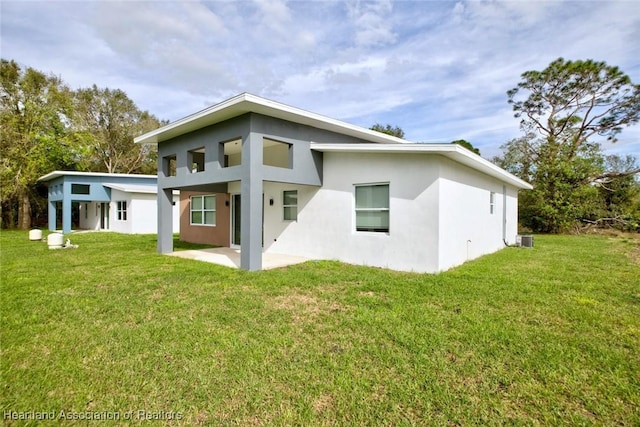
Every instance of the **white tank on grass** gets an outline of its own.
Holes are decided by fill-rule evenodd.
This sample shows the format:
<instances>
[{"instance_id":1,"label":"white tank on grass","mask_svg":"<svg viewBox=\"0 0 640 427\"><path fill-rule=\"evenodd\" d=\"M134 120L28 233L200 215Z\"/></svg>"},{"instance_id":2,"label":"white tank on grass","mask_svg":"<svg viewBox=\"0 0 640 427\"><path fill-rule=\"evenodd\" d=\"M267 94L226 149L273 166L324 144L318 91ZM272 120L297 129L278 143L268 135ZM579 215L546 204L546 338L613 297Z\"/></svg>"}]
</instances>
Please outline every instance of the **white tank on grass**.
<instances>
[{"instance_id":1,"label":"white tank on grass","mask_svg":"<svg viewBox=\"0 0 640 427\"><path fill-rule=\"evenodd\" d=\"M38 229L34 229L29 231L29 240L32 241L38 241L42 240L42 231Z\"/></svg>"},{"instance_id":2,"label":"white tank on grass","mask_svg":"<svg viewBox=\"0 0 640 427\"><path fill-rule=\"evenodd\" d=\"M64 240L64 238L63 234L59 233L52 233L48 235L47 240L49 249L57 249L62 248Z\"/></svg>"}]
</instances>

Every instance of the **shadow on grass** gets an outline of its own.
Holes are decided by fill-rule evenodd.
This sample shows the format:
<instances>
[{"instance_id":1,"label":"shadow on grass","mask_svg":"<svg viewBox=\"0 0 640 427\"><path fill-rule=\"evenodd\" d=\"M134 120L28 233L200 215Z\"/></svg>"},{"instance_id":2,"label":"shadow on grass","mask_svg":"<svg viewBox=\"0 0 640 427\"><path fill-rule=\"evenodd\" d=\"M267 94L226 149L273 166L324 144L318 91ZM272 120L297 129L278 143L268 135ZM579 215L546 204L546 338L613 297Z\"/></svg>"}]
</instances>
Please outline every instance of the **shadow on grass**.
<instances>
[{"instance_id":1,"label":"shadow on grass","mask_svg":"<svg viewBox=\"0 0 640 427\"><path fill-rule=\"evenodd\" d=\"M173 241L173 245L174 251L190 250L205 249L221 247L216 245L206 244L200 244L187 242L179 240L179 236L174 234Z\"/></svg>"}]
</instances>

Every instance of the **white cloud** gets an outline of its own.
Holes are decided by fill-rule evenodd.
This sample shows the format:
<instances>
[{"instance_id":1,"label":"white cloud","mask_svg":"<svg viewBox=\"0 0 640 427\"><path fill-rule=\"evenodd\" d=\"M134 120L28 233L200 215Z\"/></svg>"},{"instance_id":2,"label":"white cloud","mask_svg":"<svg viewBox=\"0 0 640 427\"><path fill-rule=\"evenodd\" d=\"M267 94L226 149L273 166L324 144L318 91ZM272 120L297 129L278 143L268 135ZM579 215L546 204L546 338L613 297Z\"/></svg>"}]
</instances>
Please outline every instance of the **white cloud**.
<instances>
[{"instance_id":1,"label":"white cloud","mask_svg":"<svg viewBox=\"0 0 640 427\"><path fill-rule=\"evenodd\" d=\"M356 29L355 36L355 44L359 47L367 47L384 45L394 43L397 37L387 19L393 8L392 1L379 1L375 2L355 0L346 3L348 15L351 18Z\"/></svg>"},{"instance_id":2,"label":"white cloud","mask_svg":"<svg viewBox=\"0 0 640 427\"><path fill-rule=\"evenodd\" d=\"M176 119L243 91L247 91L367 127L375 122L400 125L410 139L421 141L467 139L486 152L496 151L498 146L519 134L517 120L511 116L505 92L517 84L523 71L543 68L555 58L604 60L628 73L634 82L640 83L640 8L626 1L586 2L460 1L456 2L390 1L307 2L297 1L209 2L191 1L133 2L17 2L3 0L0 27L2 56L59 75L73 87L95 85L124 89L140 107L162 118ZM620 152L638 151L638 126L624 131L618 144L606 148Z\"/></svg>"},{"instance_id":3,"label":"white cloud","mask_svg":"<svg viewBox=\"0 0 640 427\"><path fill-rule=\"evenodd\" d=\"M263 16L263 22L273 29L277 31L284 29L291 23L292 19L291 14L286 2L282 0L254 0L260 12Z\"/></svg>"}]
</instances>

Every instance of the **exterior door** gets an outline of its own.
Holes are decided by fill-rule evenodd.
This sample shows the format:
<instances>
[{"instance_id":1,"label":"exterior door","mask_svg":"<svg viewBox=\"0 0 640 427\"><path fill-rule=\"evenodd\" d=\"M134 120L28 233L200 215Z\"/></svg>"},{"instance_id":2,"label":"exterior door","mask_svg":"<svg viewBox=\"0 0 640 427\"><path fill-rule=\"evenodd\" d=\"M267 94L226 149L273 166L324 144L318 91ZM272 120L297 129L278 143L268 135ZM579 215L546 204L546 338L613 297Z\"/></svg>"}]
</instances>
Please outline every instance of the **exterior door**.
<instances>
[{"instance_id":1,"label":"exterior door","mask_svg":"<svg viewBox=\"0 0 640 427\"><path fill-rule=\"evenodd\" d=\"M101 210L100 225L100 229L103 230L108 230L109 228L109 203L101 203Z\"/></svg>"},{"instance_id":2,"label":"exterior door","mask_svg":"<svg viewBox=\"0 0 640 427\"><path fill-rule=\"evenodd\" d=\"M241 194L231 194L231 246L241 246ZM264 247L264 195L263 193L262 208L262 244Z\"/></svg>"},{"instance_id":3,"label":"exterior door","mask_svg":"<svg viewBox=\"0 0 640 427\"><path fill-rule=\"evenodd\" d=\"M241 198L240 194L233 194L231 197L231 245L235 246L239 246L241 243Z\"/></svg>"}]
</instances>

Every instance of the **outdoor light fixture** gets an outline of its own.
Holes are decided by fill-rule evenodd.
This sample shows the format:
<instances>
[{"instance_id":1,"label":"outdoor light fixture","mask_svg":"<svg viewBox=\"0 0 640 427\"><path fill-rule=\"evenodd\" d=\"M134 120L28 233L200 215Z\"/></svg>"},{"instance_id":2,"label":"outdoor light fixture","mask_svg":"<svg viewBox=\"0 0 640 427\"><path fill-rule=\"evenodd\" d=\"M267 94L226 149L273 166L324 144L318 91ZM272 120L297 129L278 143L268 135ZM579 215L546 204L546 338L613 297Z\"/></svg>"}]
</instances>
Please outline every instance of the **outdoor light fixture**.
<instances>
[{"instance_id":1,"label":"outdoor light fixture","mask_svg":"<svg viewBox=\"0 0 640 427\"><path fill-rule=\"evenodd\" d=\"M272 206L274 205L274 200L275 199L271 198L269 200L269 205Z\"/></svg>"}]
</instances>

